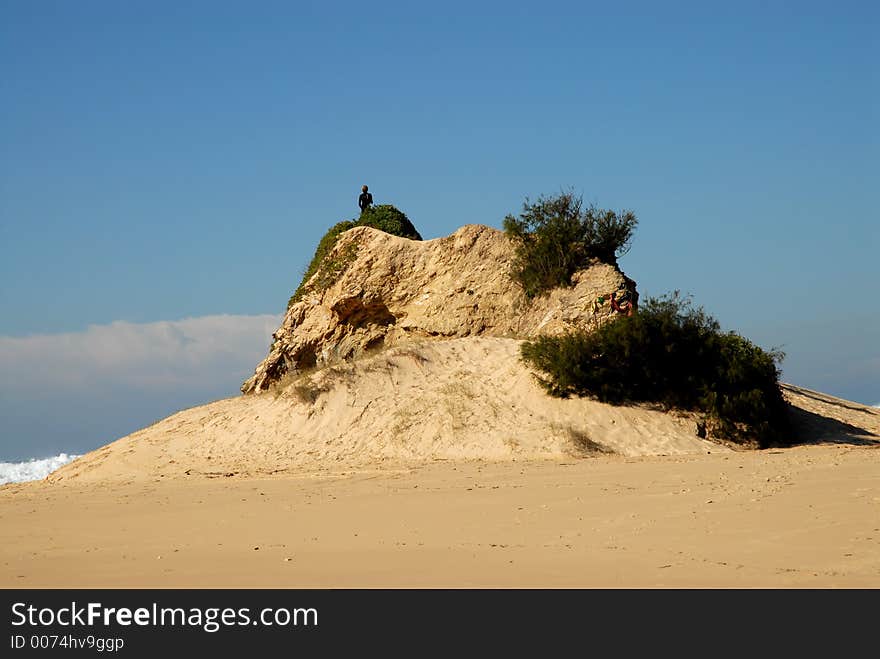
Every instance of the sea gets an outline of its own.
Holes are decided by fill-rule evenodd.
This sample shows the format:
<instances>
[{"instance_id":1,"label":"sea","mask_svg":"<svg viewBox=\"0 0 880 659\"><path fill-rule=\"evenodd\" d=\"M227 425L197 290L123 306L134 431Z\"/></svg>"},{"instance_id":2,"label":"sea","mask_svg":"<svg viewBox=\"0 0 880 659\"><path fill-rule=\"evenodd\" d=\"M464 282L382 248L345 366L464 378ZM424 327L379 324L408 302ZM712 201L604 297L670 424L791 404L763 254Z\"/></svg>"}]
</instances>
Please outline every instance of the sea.
<instances>
[{"instance_id":1,"label":"sea","mask_svg":"<svg viewBox=\"0 0 880 659\"><path fill-rule=\"evenodd\" d=\"M80 456L63 453L55 456L46 458L34 458L21 462L0 462L0 485L44 479L50 473Z\"/></svg>"}]
</instances>

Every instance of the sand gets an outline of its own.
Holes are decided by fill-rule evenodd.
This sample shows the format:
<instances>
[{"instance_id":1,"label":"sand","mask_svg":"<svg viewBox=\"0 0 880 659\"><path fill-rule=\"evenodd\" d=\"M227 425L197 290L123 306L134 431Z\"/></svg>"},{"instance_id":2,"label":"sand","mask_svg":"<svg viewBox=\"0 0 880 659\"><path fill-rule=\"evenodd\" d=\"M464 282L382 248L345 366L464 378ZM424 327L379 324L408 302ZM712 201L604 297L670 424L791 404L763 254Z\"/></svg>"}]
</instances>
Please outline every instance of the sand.
<instances>
[{"instance_id":1,"label":"sand","mask_svg":"<svg viewBox=\"0 0 880 659\"><path fill-rule=\"evenodd\" d=\"M179 412L85 456L58 471L53 480L129 481L200 474L205 475L227 474L259 476L347 467L371 469L389 462L421 463L436 459L558 459L605 449L623 455L703 453L705 444L695 435L696 421L688 415L675 415L645 408L615 407L584 399L560 399L547 396L519 358L519 340L473 336L463 339L417 343L393 347L368 357L335 365L290 381L276 392L230 398Z\"/></svg>"},{"instance_id":2,"label":"sand","mask_svg":"<svg viewBox=\"0 0 880 659\"><path fill-rule=\"evenodd\" d=\"M0 488L0 587L533 587L880 587L880 451L872 446L838 444L774 450L657 457L601 456L563 462L439 462L399 471L306 474L268 478L175 479L151 483L20 484Z\"/></svg>"},{"instance_id":3,"label":"sand","mask_svg":"<svg viewBox=\"0 0 880 659\"><path fill-rule=\"evenodd\" d=\"M800 446L763 450L740 450L696 438L693 418L640 407L617 408L586 400L558 401L543 394L516 358L516 343L502 339L476 339L384 352L326 380L317 373L304 400L291 388L277 396L239 397L184 411L72 462L43 481L0 487L0 588L87 587L368 587L862 588L880 585L880 410L786 384Z\"/></svg>"}]
</instances>

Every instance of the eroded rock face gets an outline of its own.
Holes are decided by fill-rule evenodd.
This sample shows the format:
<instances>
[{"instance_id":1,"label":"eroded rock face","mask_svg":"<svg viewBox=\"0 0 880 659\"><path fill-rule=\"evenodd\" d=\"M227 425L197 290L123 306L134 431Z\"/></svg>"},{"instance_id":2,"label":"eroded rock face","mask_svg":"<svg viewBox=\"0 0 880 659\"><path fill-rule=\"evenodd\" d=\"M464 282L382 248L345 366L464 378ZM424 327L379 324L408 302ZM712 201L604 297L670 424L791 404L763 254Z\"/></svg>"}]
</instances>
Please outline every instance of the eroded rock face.
<instances>
[{"instance_id":1,"label":"eroded rock face","mask_svg":"<svg viewBox=\"0 0 880 659\"><path fill-rule=\"evenodd\" d=\"M466 225L447 237L421 242L397 237L372 228L359 227L343 233L327 259L337 259L335 281L324 290L315 287L288 310L265 359L257 367L253 376L242 385L242 393L260 393L288 372L353 357L366 350L426 337L444 339L479 335L526 338L542 334L557 334L577 328L593 328L615 316L607 296L628 287L635 298L635 283L612 266L598 262L574 275L572 287L556 289L544 297L528 300L509 273L515 247L501 231L481 225ZM311 281L321 276L320 270Z\"/></svg>"}]
</instances>

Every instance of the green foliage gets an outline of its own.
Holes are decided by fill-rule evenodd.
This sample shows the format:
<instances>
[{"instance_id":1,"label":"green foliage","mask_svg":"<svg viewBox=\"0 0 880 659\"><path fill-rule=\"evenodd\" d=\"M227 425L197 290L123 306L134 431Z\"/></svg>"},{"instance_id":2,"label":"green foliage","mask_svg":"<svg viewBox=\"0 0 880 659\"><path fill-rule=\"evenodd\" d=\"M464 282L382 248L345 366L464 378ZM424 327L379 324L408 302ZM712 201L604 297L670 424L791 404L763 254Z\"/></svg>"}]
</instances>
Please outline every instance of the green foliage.
<instances>
[{"instance_id":1,"label":"green foliage","mask_svg":"<svg viewBox=\"0 0 880 659\"><path fill-rule=\"evenodd\" d=\"M418 232L404 213L391 205L382 205L366 209L358 220L344 220L334 225L322 238L297 290L288 302L288 308L300 300L310 290L324 290L337 280L356 256L357 248L354 244L333 259L327 259L342 233L357 226L368 226L395 235L415 240L423 240ZM310 286L306 286L315 274L318 275Z\"/></svg>"},{"instance_id":2,"label":"green foliage","mask_svg":"<svg viewBox=\"0 0 880 659\"><path fill-rule=\"evenodd\" d=\"M304 274L301 282L294 294L290 299L288 304L288 308L300 300L307 291L306 284L317 271L325 259L333 249L339 237L343 232L356 226L355 221L345 220L332 226L322 238L319 243L314 256Z\"/></svg>"},{"instance_id":3,"label":"green foliage","mask_svg":"<svg viewBox=\"0 0 880 659\"><path fill-rule=\"evenodd\" d=\"M587 266L593 258L616 266L617 259L629 250L638 219L631 211L614 212L590 206L585 208L581 199L569 191L552 197L541 197L532 204L526 198L519 218L509 215L504 218L504 232L517 243L512 272L530 298L544 293L555 287L570 285L572 275L578 270Z\"/></svg>"},{"instance_id":4,"label":"green foliage","mask_svg":"<svg viewBox=\"0 0 880 659\"><path fill-rule=\"evenodd\" d=\"M703 411L711 423L714 435L729 440L763 446L783 441L787 428L786 407L779 386L779 372L776 365L784 356L778 351L766 352L734 332L721 332L718 322L675 292L661 298L651 298L632 317L620 317L590 333L581 332L555 337L543 336L521 347L522 359L544 374L537 379L554 396L591 396L608 403L653 402L672 408Z\"/></svg>"},{"instance_id":5,"label":"green foliage","mask_svg":"<svg viewBox=\"0 0 880 659\"><path fill-rule=\"evenodd\" d=\"M421 241L422 238L406 215L392 205L385 205L371 206L364 210L355 225L372 227L394 235Z\"/></svg>"},{"instance_id":6,"label":"green foliage","mask_svg":"<svg viewBox=\"0 0 880 659\"><path fill-rule=\"evenodd\" d=\"M334 283L355 259L358 251L358 245L352 241L342 249L332 258L326 257L322 260L313 280L311 282L311 289L321 291L325 290Z\"/></svg>"}]
</instances>

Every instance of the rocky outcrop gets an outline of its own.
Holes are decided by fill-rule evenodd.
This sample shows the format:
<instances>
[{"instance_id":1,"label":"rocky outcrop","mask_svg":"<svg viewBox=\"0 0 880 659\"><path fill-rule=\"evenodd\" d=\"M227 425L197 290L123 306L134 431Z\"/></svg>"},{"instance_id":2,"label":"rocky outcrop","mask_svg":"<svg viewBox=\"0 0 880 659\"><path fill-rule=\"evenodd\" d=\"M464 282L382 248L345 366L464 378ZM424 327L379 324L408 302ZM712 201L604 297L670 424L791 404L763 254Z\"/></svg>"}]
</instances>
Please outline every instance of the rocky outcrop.
<instances>
[{"instance_id":1,"label":"rocky outcrop","mask_svg":"<svg viewBox=\"0 0 880 659\"><path fill-rule=\"evenodd\" d=\"M311 278L306 295L290 307L279 329L275 332L268 356L258 365L253 376L242 385L243 393L258 393L266 390L286 373L353 357L371 349L424 338L450 339L471 336L487 336L525 338L596 326L615 316L607 297L613 292L628 288L635 298L635 283L613 266L597 262L574 275L571 288L555 289L545 296L528 301L509 273L515 247L501 231L481 225L466 225L448 237L421 242L398 237L367 227L358 227L342 234L320 270Z\"/></svg>"}]
</instances>

